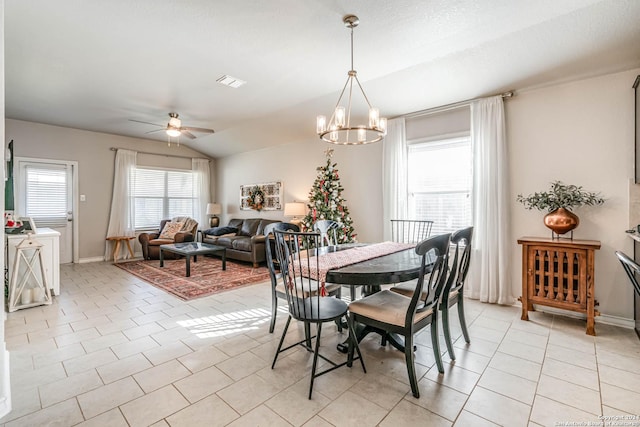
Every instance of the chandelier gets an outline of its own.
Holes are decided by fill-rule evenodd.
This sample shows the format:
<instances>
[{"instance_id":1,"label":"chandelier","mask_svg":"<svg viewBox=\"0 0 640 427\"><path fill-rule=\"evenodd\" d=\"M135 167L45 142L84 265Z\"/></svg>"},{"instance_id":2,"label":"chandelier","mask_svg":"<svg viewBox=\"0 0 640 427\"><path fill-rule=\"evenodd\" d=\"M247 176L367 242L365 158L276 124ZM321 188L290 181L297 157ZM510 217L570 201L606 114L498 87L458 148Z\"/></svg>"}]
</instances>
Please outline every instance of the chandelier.
<instances>
[{"instance_id":1,"label":"chandelier","mask_svg":"<svg viewBox=\"0 0 640 427\"><path fill-rule=\"evenodd\" d=\"M386 134L387 126L387 119L380 117L379 110L371 105L357 77L357 73L353 66L353 30L359 23L358 17L354 15L348 15L342 18L345 26L351 30L351 69L348 73L348 77L336 104L334 112L327 123L326 116L321 115L317 116L316 131L320 138L329 143L340 145L362 145L381 141ZM359 89L368 107L368 124L352 124L352 105L354 86ZM348 87L348 95L346 108L341 103Z\"/></svg>"}]
</instances>

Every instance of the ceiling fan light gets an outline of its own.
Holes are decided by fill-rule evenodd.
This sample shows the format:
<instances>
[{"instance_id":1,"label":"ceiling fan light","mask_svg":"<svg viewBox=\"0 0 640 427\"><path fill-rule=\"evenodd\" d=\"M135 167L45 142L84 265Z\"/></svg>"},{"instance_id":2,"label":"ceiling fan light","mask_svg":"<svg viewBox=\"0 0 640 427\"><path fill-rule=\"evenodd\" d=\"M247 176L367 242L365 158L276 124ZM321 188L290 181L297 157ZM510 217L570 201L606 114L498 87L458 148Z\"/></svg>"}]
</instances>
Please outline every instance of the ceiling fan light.
<instances>
[{"instance_id":1,"label":"ceiling fan light","mask_svg":"<svg viewBox=\"0 0 640 427\"><path fill-rule=\"evenodd\" d=\"M175 129L170 128L166 130L166 134L171 137L176 137L180 136L181 132L179 131L181 130Z\"/></svg>"}]
</instances>

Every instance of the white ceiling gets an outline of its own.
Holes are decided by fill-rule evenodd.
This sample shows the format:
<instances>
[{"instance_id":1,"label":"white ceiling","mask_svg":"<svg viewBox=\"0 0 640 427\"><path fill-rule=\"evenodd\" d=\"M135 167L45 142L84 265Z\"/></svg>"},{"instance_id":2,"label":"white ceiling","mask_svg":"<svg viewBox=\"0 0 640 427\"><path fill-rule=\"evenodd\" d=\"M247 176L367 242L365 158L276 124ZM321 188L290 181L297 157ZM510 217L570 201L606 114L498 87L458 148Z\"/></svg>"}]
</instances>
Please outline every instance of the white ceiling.
<instances>
[{"instance_id":1,"label":"white ceiling","mask_svg":"<svg viewBox=\"0 0 640 427\"><path fill-rule=\"evenodd\" d=\"M180 142L215 158L277 144L314 138L316 114L330 114L349 70L349 31L341 22L345 14L357 14L361 21L354 34L355 68L372 103L386 118L472 98L640 67L640 0L270 0L173 0L120 0L98 1L74 0L5 0L5 73L6 117L107 133L166 141L165 133L144 134L155 128L128 119L165 124L170 111L179 112L185 126L213 128L217 133ZM249 82L235 90L215 82L224 73Z\"/></svg>"}]
</instances>

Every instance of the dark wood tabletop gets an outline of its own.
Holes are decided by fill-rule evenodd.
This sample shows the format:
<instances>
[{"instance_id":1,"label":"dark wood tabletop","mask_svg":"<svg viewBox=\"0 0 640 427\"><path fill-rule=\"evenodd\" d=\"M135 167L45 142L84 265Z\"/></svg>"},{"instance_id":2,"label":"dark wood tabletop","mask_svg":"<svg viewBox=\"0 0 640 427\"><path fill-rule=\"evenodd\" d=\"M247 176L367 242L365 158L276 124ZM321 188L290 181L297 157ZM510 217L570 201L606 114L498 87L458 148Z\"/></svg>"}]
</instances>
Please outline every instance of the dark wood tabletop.
<instances>
[{"instance_id":1,"label":"dark wood tabletop","mask_svg":"<svg viewBox=\"0 0 640 427\"><path fill-rule=\"evenodd\" d=\"M386 255L328 271L326 278L326 283L331 283L347 285L377 285L397 283L415 279L419 276L421 261L421 257L416 254L414 248ZM337 250L348 249L354 246L350 246L338 247Z\"/></svg>"}]
</instances>

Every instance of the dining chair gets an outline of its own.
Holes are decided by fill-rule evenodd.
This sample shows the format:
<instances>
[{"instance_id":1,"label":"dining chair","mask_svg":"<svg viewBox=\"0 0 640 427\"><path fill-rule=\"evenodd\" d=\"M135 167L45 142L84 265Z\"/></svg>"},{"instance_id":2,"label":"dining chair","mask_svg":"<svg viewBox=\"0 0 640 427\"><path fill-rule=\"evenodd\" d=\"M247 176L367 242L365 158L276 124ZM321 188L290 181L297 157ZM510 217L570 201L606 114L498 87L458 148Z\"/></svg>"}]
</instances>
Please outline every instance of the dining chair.
<instances>
[{"instance_id":1,"label":"dining chair","mask_svg":"<svg viewBox=\"0 0 640 427\"><path fill-rule=\"evenodd\" d=\"M271 283L272 305L272 312L269 332L273 333L275 325L278 307L278 298L286 299L286 295L282 286L278 286L278 281L277 276L279 273L274 261L274 255L271 248L272 244L271 236L276 228L277 229L283 231L300 231L299 227L295 224L281 222L283 223L271 223L265 226L263 233L265 237L265 251L266 263L269 273Z\"/></svg>"},{"instance_id":2,"label":"dining chair","mask_svg":"<svg viewBox=\"0 0 640 427\"><path fill-rule=\"evenodd\" d=\"M438 339L438 301L448 276L447 271L448 253L451 234L442 234L430 238L419 243L415 249L416 254L421 256L420 274L412 296L407 297L398 293L387 290L382 291L349 303L349 329L353 329L355 323L363 324L390 333L398 334L404 337L404 352L411 389L414 397L419 398L420 394L416 377L413 339L415 334L431 324L431 340L438 371L444 374L444 368L441 357ZM351 347L348 352L353 353Z\"/></svg>"},{"instance_id":3,"label":"dining chair","mask_svg":"<svg viewBox=\"0 0 640 427\"><path fill-rule=\"evenodd\" d=\"M324 246L326 245L330 246L338 244L337 234L337 230L340 226L339 222L331 220L317 220L313 225L313 231L320 233L320 246Z\"/></svg>"},{"instance_id":4,"label":"dining chair","mask_svg":"<svg viewBox=\"0 0 640 427\"><path fill-rule=\"evenodd\" d=\"M332 220L317 220L313 225L313 231L320 233L320 246L331 246L338 245L337 230L341 225L339 222ZM356 297L356 286L352 285L350 287L350 297L352 302Z\"/></svg>"},{"instance_id":5,"label":"dining chair","mask_svg":"<svg viewBox=\"0 0 640 427\"><path fill-rule=\"evenodd\" d=\"M391 219L391 240L395 242L408 243L418 243L430 237L433 225L433 221L427 220L405 220Z\"/></svg>"},{"instance_id":6,"label":"dining chair","mask_svg":"<svg viewBox=\"0 0 640 427\"><path fill-rule=\"evenodd\" d=\"M451 359L455 361L455 354L453 349L449 319L449 308L458 304L458 314L462 331L466 342L470 343L464 312L463 288L469 268L473 227L468 227L455 231L451 236L451 243L456 246L453 249L454 256L451 259L451 247L450 249L448 266L449 272L447 279L440 298L439 308L442 313L442 317L443 331L448 353ZM412 296L416 286L414 282L405 282L389 289L392 291L408 297ZM423 289L423 294L428 290Z\"/></svg>"},{"instance_id":7,"label":"dining chair","mask_svg":"<svg viewBox=\"0 0 640 427\"><path fill-rule=\"evenodd\" d=\"M272 293L272 314L270 324L269 332L273 333L275 325L278 307L278 298L286 300L286 294L282 285L278 284L277 276L279 275L279 266L276 266L277 261L271 247L272 243L270 237L274 230L299 232L300 228L296 224L280 222L268 224L264 229L265 241L265 255L271 283ZM326 290L329 296L341 297L342 286L335 284L330 284L326 286ZM342 321L337 322L338 331L342 333ZM311 334L307 331L307 337Z\"/></svg>"},{"instance_id":8,"label":"dining chair","mask_svg":"<svg viewBox=\"0 0 640 427\"><path fill-rule=\"evenodd\" d=\"M450 266L450 273L442 294L441 302L439 306L442 314L443 331L448 352L451 360L455 360L455 354L453 348L451 337L451 330L449 320L449 309L457 304L457 308L459 320L463 335L466 343L470 343L470 338L468 333L464 311L464 297L463 292L465 282L469 269L471 254L471 246L473 231L473 227L468 227L454 232L451 237L451 243L455 245L455 254L452 262Z\"/></svg>"},{"instance_id":9,"label":"dining chair","mask_svg":"<svg viewBox=\"0 0 640 427\"><path fill-rule=\"evenodd\" d=\"M280 265L281 275L281 284L286 296L289 313L272 365L273 370L280 353L299 345L313 352L313 359L309 392L309 400L312 395L314 379L345 365L351 367L354 360L359 360L365 373L366 369L358 344L352 322L348 321L349 333L349 350L347 360L341 363L337 363L327 357L319 354L321 339L322 327L323 323L340 321L343 317L347 317L348 305L340 299L328 296L322 289L325 285L321 280L320 261L321 256L316 256L321 238L320 233L309 233L274 230L276 257ZM311 329L309 325L316 324L316 335L312 337L307 337L284 348L283 344L292 319L303 322L305 326L305 332ZM330 367L317 372L319 357L328 363ZM313 349L309 341L315 338L315 345ZM354 359L354 348L358 355Z\"/></svg>"},{"instance_id":10,"label":"dining chair","mask_svg":"<svg viewBox=\"0 0 640 427\"><path fill-rule=\"evenodd\" d=\"M616 255L621 263L636 293L640 296L640 284L638 283L638 279L636 275L640 275L640 265L628 256L622 252L616 251Z\"/></svg>"}]
</instances>

